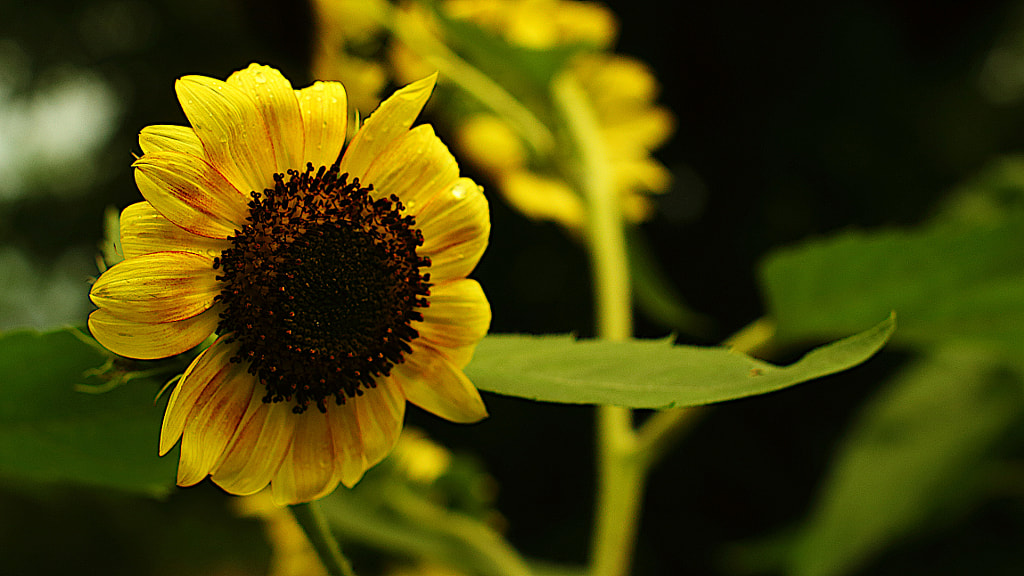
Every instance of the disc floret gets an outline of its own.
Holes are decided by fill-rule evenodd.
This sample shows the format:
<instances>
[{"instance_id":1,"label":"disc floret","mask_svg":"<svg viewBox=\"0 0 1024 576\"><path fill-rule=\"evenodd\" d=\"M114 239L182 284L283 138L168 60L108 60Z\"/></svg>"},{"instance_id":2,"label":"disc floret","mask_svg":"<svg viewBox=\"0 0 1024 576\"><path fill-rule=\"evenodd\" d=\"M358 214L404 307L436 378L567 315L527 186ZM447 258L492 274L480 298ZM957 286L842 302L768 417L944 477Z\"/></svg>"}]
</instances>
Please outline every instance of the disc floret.
<instances>
[{"instance_id":1,"label":"disc floret","mask_svg":"<svg viewBox=\"0 0 1024 576\"><path fill-rule=\"evenodd\" d=\"M416 255L424 237L397 197L372 199L373 188L340 173L337 162L329 168L307 164L306 170L274 175L275 187L252 193L245 225L228 239L232 245L213 261L224 287L216 298L224 307L217 330L239 346L231 361L249 363L248 370L266 387L264 402L293 401L296 414L313 404L324 413L331 398L339 405L375 386L376 378L389 375L393 365L403 362L419 332L410 323L424 320L419 309L428 306L430 275L420 270L430 265L429 258Z\"/></svg>"}]
</instances>

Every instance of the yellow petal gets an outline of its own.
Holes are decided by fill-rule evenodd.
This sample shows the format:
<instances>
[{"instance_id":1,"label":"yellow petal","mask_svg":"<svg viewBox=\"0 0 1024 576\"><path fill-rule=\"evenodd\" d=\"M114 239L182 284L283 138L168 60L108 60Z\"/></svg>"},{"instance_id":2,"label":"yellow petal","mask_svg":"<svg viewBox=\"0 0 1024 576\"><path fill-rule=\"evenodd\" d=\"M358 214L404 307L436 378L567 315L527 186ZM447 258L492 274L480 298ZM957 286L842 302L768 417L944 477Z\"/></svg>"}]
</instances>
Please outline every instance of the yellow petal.
<instances>
[{"instance_id":1,"label":"yellow petal","mask_svg":"<svg viewBox=\"0 0 1024 576\"><path fill-rule=\"evenodd\" d=\"M230 358L235 354L235 347L225 344L223 336L208 348L199 354L189 366L170 396L162 424L160 437L159 454L164 455L174 446L182 435L188 416L194 408L196 401L213 380L214 376L222 366L228 363Z\"/></svg>"},{"instance_id":2,"label":"yellow petal","mask_svg":"<svg viewBox=\"0 0 1024 576\"><path fill-rule=\"evenodd\" d=\"M265 488L276 474L291 445L295 421L291 412L292 405L286 402L266 403L262 401L264 391L257 386L240 425L212 475L212 480L229 493L240 495L251 495Z\"/></svg>"},{"instance_id":3,"label":"yellow petal","mask_svg":"<svg viewBox=\"0 0 1024 576\"><path fill-rule=\"evenodd\" d=\"M147 201L131 204L123 210L120 217L120 238L123 252L126 259L150 253L168 251L181 251L210 256L218 256L225 249L232 245L227 240L211 238L194 234L174 224L162 215Z\"/></svg>"},{"instance_id":4,"label":"yellow petal","mask_svg":"<svg viewBox=\"0 0 1024 576\"><path fill-rule=\"evenodd\" d=\"M430 125L420 125L399 137L372 162L361 181L363 185L372 184L375 191L374 198L386 198L393 194L398 196L409 212L415 215L435 196L452 187L459 175L459 168L449 151L435 134Z\"/></svg>"},{"instance_id":5,"label":"yellow petal","mask_svg":"<svg viewBox=\"0 0 1024 576\"><path fill-rule=\"evenodd\" d=\"M131 358L146 360L165 358L179 354L195 347L208 337L216 330L219 320L220 307L214 307L191 318L174 322L152 323L139 323L116 316L103 309L97 310L90 314L88 322L89 330L99 343L116 354Z\"/></svg>"},{"instance_id":6,"label":"yellow petal","mask_svg":"<svg viewBox=\"0 0 1024 576\"><path fill-rule=\"evenodd\" d=\"M624 219L628 222L636 223L645 221L653 217L655 210L655 205L648 196L637 194L629 194L622 196L622 211Z\"/></svg>"},{"instance_id":7,"label":"yellow petal","mask_svg":"<svg viewBox=\"0 0 1024 576\"><path fill-rule=\"evenodd\" d=\"M393 371L395 380L399 383L408 401L436 415L451 421L461 423L472 423L487 417L487 412L479 393L462 371L440 352L423 343L413 341L413 354L407 355L405 362L396 366Z\"/></svg>"},{"instance_id":8,"label":"yellow petal","mask_svg":"<svg viewBox=\"0 0 1024 576\"><path fill-rule=\"evenodd\" d=\"M436 81L436 74L403 87L382 103L370 116L356 134L346 150L341 163L341 173L349 173L350 179L357 178L362 180L367 168L394 140L405 133L416 119L430 95Z\"/></svg>"},{"instance_id":9,"label":"yellow petal","mask_svg":"<svg viewBox=\"0 0 1024 576\"><path fill-rule=\"evenodd\" d=\"M478 114L462 123L458 128L458 148L461 152L460 158L467 159L485 172L499 174L524 167L527 161L527 150L517 134L507 122L491 114Z\"/></svg>"},{"instance_id":10,"label":"yellow petal","mask_svg":"<svg viewBox=\"0 0 1024 576\"><path fill-rule=\"evenodd\" d=\"M246 363L230 362L228 358L222 358L220 365L209 366L205 371L210 373L208 385L196 399L193 408L186 418L181 444L181 455L178 468L177 483L181 486L189 486L199 482L214 470L230 440L239 426L253 395L262 395L262 387L257 387L256 377L248 372Z\"/></svg>"},{"instance_id":11,"label":"yellow petal","mask_svg":"<svg viewBox=\"0 0 1024 576\"><path fill-rule=\"evenodd\" d=\"M159 252L141 256L120 262L102 274L93 286L89 296L94 304L121 318L148 323L172 322L194 317L210 308L222 287L221 283L217 281L212 258L185 252Z\"/></svg>"},{"instance_id":12,"label":"yellow petal","mask_svg":"<svg viewBox=\"0 0 1024 576\"><path fill-rule=\"evenodd\" d=\"M276 164L274 172L284 174L290 169L302 170L303 166L303 122L293 88L288 80L277 70L268 66L251 64L246 69L233 73L226 82L239 88L253 99L259 112L262 116L273 147Z\"/></svg>"},{"instance_id":13,"label":"yellow petal","mask_svg":"<svg viewBox=\"0 0 1024 576\"><path fill-rule=\"evenodd\" d=\"M572 230L582 230L586 217L585 207L581 199L562 181L551 178L539 176L526 171L516 171L501 179L500 186L502 193L512 206L531 219L552 220Z\"/></svg>"},{"instance_id":14,"label":"yellow petal","mask_svg":"<svg viewBox=\"0 0 1024 576\"><path fill-rule=\"evenodd\" d=\"M241 228L248 214L248 198L226 180L219 171L202 159L191 155L173 152L155 152L144 156L134 163L136 182L142 195L153 205L156 210L175 224L195 234L212 238L225 238Z\"/></svg>"},{"instance_id":15,"label":"yellow petal","mask_svg":"<svg viewBox=\"0 0 1024 576\"><path fill-rule=\"evenodd\" d=\"M667 190L672 180L672 175L666 167L650 157L646 155L642 158L633 160L621 158L612 163L616 188L625 192L649 192L660 193Z\"/></svg>"},{"instance_id":16,"label":"yellow petal","mask_svg":"<svg viewBox=\"0 0 1024 576\"><path fill-rule=\"evenodd\" d=\"M363 395L348 399L348 402L353 403L359 424L366 463L368 467L376 465L392 450L401 430L404 416L405 400L400 388L391 377L378 378L376 388L365 390Z\"/></svg>"},{"instance_id":17,"label":"yellow petal","mask_svg":"<svg viewBox=\"0 0 1024 576\"><path fill-rule=\"evenodd\" d=\"M335 470L337 478L347 487L352 487L359 481L368 467L364 452L359 420L355 408L355 403L362 398L355 398L340 406L332 405L328 407L328 419L338 460Z\"/></svg>"},{"instance_id":18,"label":"yellow petal","mask_svg":"<svg viewBox=\"0 0 1024 576\"><path fill-rule=\"evenodd\" d=\"M444 351L456 367L462 368L467 365L477 344L487 333L491 319L491 310L483 290L476 281L469 279L462 279L451 282L439 284L432 287L428 307L420 309L425 321L412 323L412 327L418 331L420 339L437 349Z\"/></svg>"},{"instance_id":19,"label":"yellow petal","mask_svg":"<svg viewBox=\"0 0 1024 576\"><path fill-rule=\"evenodd\" d=\"M416 223L424 235L424 244L416 253L431 258L431 266L426 269L431 275L431 281L437 283L457 278L464 278L472 271L487 247L490 227L488 202L481 188L468 178L462 178L444 192L436 195L416 215Z\"/></svg>"},{"instance_id":20,"label":"yellow petal","mask_svg":"<svg viewBox=\"0 0 1024 576\"><path fill-rule=\"evenodd\" d=\"M644 151L652 150L659 147L667 141L674 131L675 125L675 119L671 112L661 107L651 107L614 122L605 122L601 130L602 138L609 146L613 154L622 151L627 154L636 155L632 150L638 149Z\"/></svg>"},{"instance_id":21,"label":"yellow petal","mask_svg":"<svg viewBox=\"0 0 1024 576\"><path fill-rule=\"evenodd\" d=\"M560 40L561 45L582 42L594 44L603 48L609 47L614 43L618 30L618 23L614 14L605 6L590 2L560 2L553 6L550 16L556 21L561 33Z\"/></svg>"},{"instance_id":22,"label":"yellow petal","mask_svg":"<svg viewBox=\"0 0 1024 576\"><path fill-rule=\"evenodd\" d=\"M203 158L204 152L201 142L191 127L172 125L151 125L142 129L139 136L139 144L144 154L149 154L154 152L165 151L184 153Z\"/></svg>"},{"instance_id":23,"label":"yellow petal","mask_svg":"<svg viewBox=\"0 0 1024 576\"><path fill-rule=\"evenodd\" d=\"M649 106L658 97L659 87L656 77L650 67L642 61L634 58L604 53L594 53L574 60L573 73L581 83L600 115L617 115L623 112L631 113Z\"/></svg>"},{"instance_id":24,"label":"yellow petal","mask_svg":"<svg viewBox=\"0 0 1024 576\"><path fill-rule=\"evenodd\" d=\"M317 499L334 490L338 483L335 473L336 460L332 434L328 422L328 416L313 407L302 414L294 415L295 423L295 433L292 440L292 444L271 484L273 500L279 504L294 504Z\"/></svg>"},{"instance_id":25,"label":"yellow petal","mask_svg":"<svg viewBox=\"0 0 1024 576\"><path fill-rule=\"evenodd\" d=\"M187 76L178 80L175 86L179 101L196 134L202 142L206 157L234 186L246 194L253 191L262 191L273 186L273 175L276 168L273 146L261 114L252 98L240 89L216 79L200 76Z\"/></svg>"},{"instance_id":26,"label":"yellow petal","mask_svg":"<svg viewBox=\"0 0 1024 576\"><path fill-rule=\"evenodd\" d=\"M296 91L296 95L301 112L304 138L304 152L303 161L311 163L316 167L325 166L330 167L339 157L344 145L347 127L347 98L344 86L337 82L316 82L312 86Z\"/></svg>"},{"instance_id":27,"label":"yellow petal","mask_svg":"<svg viewBox=\"0 0 1024 576\"><path fill-rule=\"evenodd\" d=\"M507 28L503 31L510 42L534 50L548 50L554 48L562 37L562 30L558 29L556 21L544 15L538 15L535 11L512 11L506 24Z\"/></svg>"}]
</instances>

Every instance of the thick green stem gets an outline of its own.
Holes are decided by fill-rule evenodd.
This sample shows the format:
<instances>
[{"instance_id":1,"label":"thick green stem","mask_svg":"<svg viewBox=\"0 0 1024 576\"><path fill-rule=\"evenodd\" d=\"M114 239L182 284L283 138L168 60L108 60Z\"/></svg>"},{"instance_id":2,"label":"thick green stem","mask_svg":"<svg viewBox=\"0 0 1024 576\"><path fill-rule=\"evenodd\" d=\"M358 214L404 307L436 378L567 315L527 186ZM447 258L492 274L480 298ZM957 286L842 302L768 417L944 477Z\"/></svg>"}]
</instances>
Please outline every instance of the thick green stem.
<instances>
[{"instance_id":1,"label":"thick green stem","mask_svg":"<svg viewBox=\"0 0 1024 576\"><path fill-rule=\"evenodd\" d=\"M635 456L635 434L632 429L631 411L621 407L603 406L598 408L598 486L595 530L593 535L590 565L592 576L623 576L629 572L638 526L642 501L646 468Z\"/></svg>"},{"instance_id":2,"label":"thick green stem","mask_svg":"<svg viewBox=\"0 0 1024 576\"><path fill-rule=\"evenodd\" d=\"M648 469L654 465L672 446L706 411L706 407L689 407L687 408L677 408L660 411L653 414L640 426L637 432L637 447L638 457L643 458L644 466Z\"/></svg>"},{"instance_id":3,"label":"thick green stem","mask_svg":"<svg viewBox=\"0 0 1024 576\"><path fill-rule=\"evenodd\" d=\"M342 553L316 501L307 503L293 505L289 507L294 517L304 531L317 554L330 576L356 576L349 561Z\"/></svg>"},{"instance_id":4,"label":"thick green stem","mask_svg":"<svg viewBox=\"0 0 1024 576\"><path fill-rule=\"evenodd\" d=\"M553 84L553 96L575 145L578 160L577 179L586 201L588 216L585 234L591 261L598 337L608 340L627 340L632 334L630 279L624 224L619 193L615 188L607 153L594 112L586 95L571 76L562 73ZM636 453L636 437L633 427L631 410L619 407L604 406L597 409L598 484L595 530L592 543L591 572L596 576L622 576L629 571L636 534L643 491L645 468Z\"/></svg>"},{"instance_id":5,"label":"thick green stem","mask_svg":"<svg viewBox=\"0 0 1024 576\"><path fill-rule=\"evenodd\" d=\"M630 277L624 219L622 214L620 194L614 186L614 175L610 167L610 158L602 137L595 114L585 93L571 75L564 73L553 81L553 96L575 144L579 163L576 167L576 178L586 201L587 217L585 236L591 260L598 337L610 340L626 340L632 336L632 321Z\"/></svg>"}]
</instances>

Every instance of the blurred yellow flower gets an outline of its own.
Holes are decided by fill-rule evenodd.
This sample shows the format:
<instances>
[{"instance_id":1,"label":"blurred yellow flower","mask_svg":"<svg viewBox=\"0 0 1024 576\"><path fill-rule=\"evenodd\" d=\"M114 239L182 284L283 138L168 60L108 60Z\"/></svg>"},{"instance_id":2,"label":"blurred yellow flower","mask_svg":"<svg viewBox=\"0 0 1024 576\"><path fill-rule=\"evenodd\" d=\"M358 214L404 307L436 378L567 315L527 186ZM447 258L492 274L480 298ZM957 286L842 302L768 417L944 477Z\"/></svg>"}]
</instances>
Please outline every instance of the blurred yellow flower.
<instances>
[{"instance_id":1,"label":"blurred yellow flower","mask_svg":"<svg viewBox=\"0 0 1024 576\"><path fill-rule=\"evenodd\" d=\"M663 192L670 186L670 172L651 154L668 140L675 126L670 111L656 104L659 86L650 68L637 59L612 53L618 25L614 14L602 4L577 0L441 0L434 5L412 0L316 0L320 21L337 22L336 28L358 29L346 34L356 37L382 35L380 22L390 22L392 34L385 50L392 75L402 83L433 73L440 61L464 69L455 39L445 37L445 28L438 14L451 21L470 23L518 48L537 51L572 46L581 49L564 71L580 86L595 115L616 191L620 194L624 216L631 222L643 221L654 213L649 194ZM528 218L554 221L574 232L579 232L587 219L586 205L563 158L551 157L548 148L568 149L570 144L539 146L539 141L524 142L528 122L522 117L479 111L479 104L466 107L447 106L448 119L455 124L456 146L469 163L491 178L509 203ZM346 57L336 47L333 58L353 58L350 50ZM507 74L508 70L480 70L484 74ZM559 132L554 126L546 127L551 134ZM506 91L515 92L515 86L504 86ZM466 100L481 99L478 92ZM348 69L360 70L359 64ZM346 65L339 61L336 69Z\"/></svg>"},{"instance_id":2,"label":"blurred yellow flower","mask_svg":"<svg viewBox=\"0 0 1024 576\"><path fill-rule=\"evenodd\" d=\"M555 221L574 231L582 229L586 219L586 209L582 199L562 178L541 176L522 168L497 175L497 182L507 201L527 217L534 219Z\"/></svg>"},{"instance_id":3,"label":"blurred yellow flower","mask_svg":"<svg viewBox=\"0 0 1024 576\"><path fill-rule=\"evenodd\" d=\"M346 86L350 105L364 114L374 109L379 104L381 95L389 79L388 71L373 52L377 51L384 41L384 28L382 22L389 9L387 0L314 0L313 4L316 29L312 66L314 77L324 80L336 80Z\"/></svg>"},{"instance_id":4,"label":"blurred yellow flower","mask_svg":"<svg viewBox=\"0 0 1024 576\"><path fill-rule=\"evenodd\" d=\"M533 49L546 49L579 43L589 44L596 48L607 48L613 43L617 34L617 22L610 10L598 3L573 0L444 0L440 5L445 15L453 19L468 21L498 33L510 43Z\"/></svg>"},{"instance_id":5,"label":"blurred yellow flower","mask_svg":"<svg viewBox=\"0 0 1024 576\"><path fill-rule=\"evenodd\" d=\"M630 195L648 192L664 192L670 184L671 176L668 170L650 154L667 141L674 131L674 119L668 109L655 104L659 89L655 76L646 64L634 58L608 53L582 54L575 60L571 72L592 102L616 180L616 186L626 197L624 209L628 218L639 219L646 217L646 210L629 205Z\"/></svg>"},{"instance_id":6,"label":"blurred yellow flower","mask_svg":"<svg viewBox=\"0 0 1024 576\"><path fill-rule=\"evenodd\" d=\"M500 174L518 170L527 164L528 156L526 148L515 132L507 122L491 114L472 115L461 123L457 136L457 143L460 148L470 151L473 160L478 167L488 172Z\"/></svg>"},{"instance_id":7,"label":"blurred yellow flower","mask_svg":"<svg viewBox=\"0 0 1024 576\"><path fill-rule=\"evenodd\" d=\"M591 53L576 57L569 71L591 100L615 181L615 188L622 196L622 210L628 221L639 222L653 215L653 207L646 193L663 193L671 183L671 175L664 166L650 155L666 141L673 131L673 118L668 110L653 103L657 93L655 79L644 64L634 59L613 54ZM572 231L580 231L586 219L586 207L581 197L562 175L547 167L531 164L526 148L508 123L491 114L479 114L458 125L456 139L461 155L477 168L493 177L505 199L520 212L532 219L556 221Z\"/></svg>"},{"instance_id":8,"label":"blurred yellow flower","mask_svg":"<svg viewBox=\"0 0 1024 576\"><path fill-rule=\"evenodd\" d=\"M278 503L297 503L320 498L341 483L351 486L392 450L402 427L406 400L451 421L472 422L487 416L481 397L462 371L489 326L491 309L478 283L467 278L488 245L489 208L479 185L459 175L458 165L428 124L410 129L434 87L432 76L405 87L383 102L345 147L347 109L345 89L337 82L319 82L297 92L276 69L255 64L223 81L195 75L176 82L177 96L192 126L149 126L139 135L143 156L134 163L136 181L146 201L128 206L121 215L121 243L126 259L103 273L89 294L98 308L88 322L95 339L115 353L138 359L164 358L190 350L214 332L220 336L191 363L168 401L158 450L164 455L181 439L177 484L188 487L207 477L232 494L252 495L269 485Z\"/></svg>"},{"instance_id":9,"label":"blurred yellow flower","mask_svg":"<svg viewBox=\"0 0 1024 576\"><path fill-rule=\"evenodd\" d=\"M411 428L405 428L402 433L392 455L396 467L403 476L415 482L428 484L433 482L447 471L451 462L451 453L445 448L431 440L421 431Z\"/></svg>"},{"instance_id":10,"label":"blurred yellow flower","mask_svg":"<svg viewBox=\"0 0 1024 576\"><path fill-rule=\"evenodd\" d=\"M571 0L444 0L438 7L448 18L470 22L521 48L545 49L582 44L591 45L571 60L566 71L581 87L595 113L617 191L622 195L622 209L626 218L634 222L645 220L654 212L648 193L664 192L670 184L670 172L651 153L666 142L673 132L673 117L667 109L656 104L659 86L651 70L642 61L605 50L614 43L617 25L613 14L601 4ZM456 142L463 157L492 178L507 201L528 218L554 221L578 233L587 218L585 202L551 158L533 157L508 119L486 112L456 118ZM429 72L430 66L398 41L389 52L397 77L408 78ZM430 11L416 3L406 3L398 17L409 27L418 27L438 37L442 32Z\"/></svg>"}]
</instances>

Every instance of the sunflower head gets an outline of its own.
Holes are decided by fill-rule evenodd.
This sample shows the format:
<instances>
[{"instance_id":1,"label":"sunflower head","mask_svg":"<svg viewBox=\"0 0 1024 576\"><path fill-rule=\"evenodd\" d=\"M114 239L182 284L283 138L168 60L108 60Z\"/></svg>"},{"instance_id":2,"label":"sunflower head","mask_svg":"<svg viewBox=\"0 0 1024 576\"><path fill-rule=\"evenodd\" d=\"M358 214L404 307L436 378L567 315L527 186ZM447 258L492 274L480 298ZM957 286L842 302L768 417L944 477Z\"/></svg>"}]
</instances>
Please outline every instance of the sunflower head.
<instances>
[{"instance_id":1,"label":"sunflower head","mask_svg":"<svg viewBox=\"0 0 1024 576\"><path fill-rule=\"evenodd\" d=\"M218 278L225 286L214 300L225 305L218 329L240 345L232 361L245 362L266 388L265 402L295 401L294 412L301 413L312 402L323 413L332 396L338 405L374 386L378 377L389 375L392 365L402 362L418 332L411 323L424 321L419 309L429 306L429 274L419 270L430 265L429 258L416 254L424 239L412 216L402 215L403 204L395 195L374 200L357 179L349 184L336 163L329 169L321 166L314 176L312 163L301 173L291 169L287 183L281 175L275 175L275 188L252 194L247 222L230 240L233 244L214 260L214 268L224 271Z\"/></svg>"},{"instance_id":2,"label":"sunflower head","mask_svg":"<svg viewBox=\"0 0 1024 576\"><path fill-rule=\"evenodd\" d=\"M97 308L88 322L95 339L117 354L144 360L184 353L215 334L217 339L194 359L169 399L160 439L161 455L182 439L177 483L190 486L207 476L233 494L253 494L270 484L276 501L294 503L321 497L342 483L350 486L392 449L401 429L406 400L447 419L471 423L487 415L480 396L461 371L490 324L490 308L478 283L467 278L486 247L489 230L487 203L478 185L460 176L456 162L428 125L411 127L434 86L433 76L411 84L381 104L345 146L347 99L342 85L324 81L298 91L275 69L254 64L223 81L194 75L180 79L175 87L190 126L149 126L140 135L143 154L134 164L136 181L145 200L127 207L121 215L121 240L126 259L103 273L90 292Z\"/></svg>"}]
</instances>

